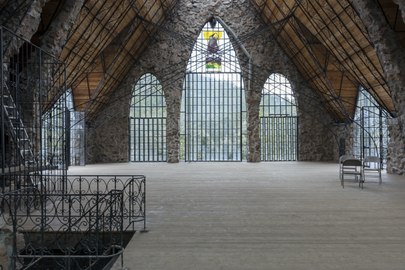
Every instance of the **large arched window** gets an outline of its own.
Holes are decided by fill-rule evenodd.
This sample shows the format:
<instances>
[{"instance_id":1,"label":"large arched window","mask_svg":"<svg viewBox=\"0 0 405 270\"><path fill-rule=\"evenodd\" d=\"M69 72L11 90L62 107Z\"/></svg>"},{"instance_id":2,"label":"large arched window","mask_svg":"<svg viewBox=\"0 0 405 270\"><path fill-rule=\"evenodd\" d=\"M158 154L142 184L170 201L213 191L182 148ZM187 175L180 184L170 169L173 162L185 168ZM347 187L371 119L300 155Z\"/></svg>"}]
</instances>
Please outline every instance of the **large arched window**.
<instances>
[{"instance_id":1,"label":"large arched window","mask_svg":"<svg viewBox=\"0 0 405 270\"><path fill-rule=\"evenodd\" d=\"M129 124L130 134L129 142L130 146L130 161L146 161L150 162L155 161L166 161L166 104L161 84L155 76L149 73L142 76L134 86L133 89L130 110Z\"/></svg>"},{"instance_id":2,"label":"large arched window","mask_svg":"<svg viewBox=\"0 0 405 270\"><path fill-rule=\"evenodd\" d=\"M286 77L280 74L271 74L267 80L262 91L262 96L260 106L260 124L261 146L261 160L266 161L282 161L297 160L297 108L290 84Z\"/></svg>"},{"instance_id":3,"label":"large arched window","mask_svg":"<svg viewBox=\"0 0 405 270\"><path fill-rule=\"evenodd\" d=\"M195 44L188 64L183 88L181 110L181 144L180 158L187 161L239 161L245 158L246 150L246 121L244 88L239 63L229 37L221 24L213 19L203 27Z\"/></svg>"},{"instance_id":4,"label":"large arched window","mask_svg":"<svg viewBox=\"0 0 405 270\"><path fill-rule=\"evenodd\" d=\"M353 151L356 156L363 158L366 156L377 156L381 158L381 160L385 162L387 153L388 139L388 133L387 120L389 115L363 87L360 87L359 90L354 121L354 138L353 142L354 144Z\"/></svg>"}]
</instances>

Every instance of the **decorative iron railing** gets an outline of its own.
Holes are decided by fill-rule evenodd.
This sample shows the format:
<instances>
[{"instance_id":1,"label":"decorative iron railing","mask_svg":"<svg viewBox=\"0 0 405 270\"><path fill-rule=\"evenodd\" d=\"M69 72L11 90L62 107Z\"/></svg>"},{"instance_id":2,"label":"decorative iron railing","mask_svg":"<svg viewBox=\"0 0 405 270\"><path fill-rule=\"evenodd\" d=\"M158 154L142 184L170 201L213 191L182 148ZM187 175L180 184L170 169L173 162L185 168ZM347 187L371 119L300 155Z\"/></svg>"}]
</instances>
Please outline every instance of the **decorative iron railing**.
<instances>
[{"instance_id":1,"label":"decorative iron railing","mask_svg":"<svg viewBox=\"0 0 405 270\"><path fill-rule=\"evenodd\" d=\"M134 232L138 229L146 230L145 195L145 186L146 180L144 176L69 176L65 179L59 179L59 176L52 177L48 175L42 177L38 175L25 176L36 185L0 195L3 223L10 228L13 249L9 268L14 269L55 269L101 269L111 261L123 252L125 232ZM23 244L18 244L18 238L23 236Z\"/></svg>"}]
</instances>

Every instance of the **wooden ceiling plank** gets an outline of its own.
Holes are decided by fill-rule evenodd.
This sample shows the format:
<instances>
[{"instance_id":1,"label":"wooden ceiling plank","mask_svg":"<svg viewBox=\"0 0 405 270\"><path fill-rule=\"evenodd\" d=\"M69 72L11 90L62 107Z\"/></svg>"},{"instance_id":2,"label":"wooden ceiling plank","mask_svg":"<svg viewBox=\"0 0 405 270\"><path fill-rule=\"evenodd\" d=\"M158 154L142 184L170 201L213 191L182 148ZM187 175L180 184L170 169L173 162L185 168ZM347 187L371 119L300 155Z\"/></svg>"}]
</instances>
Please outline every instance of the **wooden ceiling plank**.
<instances>
[{"instance_id":1,"label":"wooden ceiling plank","mask_svg":"<svg viewBox=\"0 0 405 270\"><path fill-rule=\"evenodd\" d=\"M109 88L113 88L114 84L112 80L116 83L122 78L111 76L113 74L124 74L128 71L126 69L128 65L124 63L127 62L128 64L128 59L132 60L134 56L128 57L128 47L132 47L131 44L136 44L138 40L139 33L145 33L146 28L142 31L135 32L138 34L133 34L130 38L125 41L121 47L120 52L116 54L115 59L109 66L108 69L109 70L106 74L106 78L100 82L98 86L97 85L98 90L94 91L93 94L92 99L100 99L99 97L104 95L104 92L106 92L106 86L109 86ZM157 4L162 2L155 1L150 7L149 12L150 17L146 17L153 22L160 21L163 13L161 4L157 5ZM92 106L86 109L92 111L97 110L98 104L95 109L94 106ZM149 37L147 34L145 39ZM142 3L145 4L146 2Z\"/></svg>"},{"instance_id":2,"label":"wooden ceiling plank","mask_svg":"<svg viewBox=\"0 0 405 270\"><path fill-rule=\"evenodd\" d=\"M102 44L100 43L96 50L89 54L89 61L85 62L81 65L74 65L72 69L76 71L72 74L71 80L73 84L76 80L80 80L80 78L85 70L86 70L91 66L94 61L95 57L97 57L113 39L116 35L115 31L114 33L110 32L109 35L106 35L103 43ZM130 9L129 5L127 8L123 11L127 13ZM120 23L120 21L117 21L115 27L116 25L117 28ZM125 16L120 17L125 19Z\"/></svg>"},{"instance_id":3,"label":"wooden ceiling plank","mask_svg":"<svg viewBox=\"0 0 405 270\"><path fill-rule=\"evenodd\" d=\"M86 31L79 34L76 40L84 40L87 42L87 46L89 46L94 43L96 35L99 39L104 39L104 41L102 42L97 42L97 46L90 55L94 56L96 54L104 47L106 43L108 43L111 38L111 32L99 25L94 28L98 30L99 31L90 31L90 28L89 28L92 24L96 24L101 23L93 18L94 19L90 21L86 27ZM88 55L89 55L89 48L81 48L79 54ZM116 5L115 8L118 9L119 5ZM114 9L115 10L111 10L111 14L112 13L116 10ZM109 16L104 19L109 20ZM90 32L90 34L86 35L87 32ZM104 6L104 5L100 7L101 8L105 7ZM119 4L121 2L115 2ZM92 12L92 9L90 9L90 12ZM68 45L69 47L69 43L68 41Z\"/></svg>"},{"instance_id":4,"label":"wooden ceiling plank","mask_svg":"<svg viewBox=\"0 0 405 270\"><path fill-rule=\"evenodd\" d=\"M382 84L386 84L386 82L383 74L381 65L380 65L379 61L375 61L378 60L378 56L377 58L376 53L374 50L370 50L368 53L363 50L361 54L359 52L358 54L359 58L361 58L363 66L365 66L369 68L369 73L373 74L377 80L382 80L380 81ZM361 35L365 36L365 33L359 33L357 34ZM384 104L385 108L388 104ZM356 29L360 30L360 27ZM355 39L353 36L351 37ZM339 0L338 3L340 3ZM369 55L372 54L372 56ZM350 60L352 59L351 57ZM375 59L373 60L370 59Z\"/></svg>"},{"instance_id":5,"label":"wooden ceiling plank","mask_svg":"<svg viewBox=\"0 0 405 270\"><path fill-rule=\"evenodd\" d=\"M292 59L296 64L301 73L308 77L309 74L313 74L313 70L314 66L310 64L310 62L307 58L303 57L303 53L298 55L293 59ZM318 89L319 93L323 98L321 99L326 100L328 95L329 97L330 95L329 90L328 90L326 85L327 85L324 80L320 79L322 77L316 76L309 83L312 87L314 89ZM332 113L333 111L333 115L338 116L340 116L337 118L341 118L340 114L337 113L336 107L330 109ZM288 44L292 44L290 43L285 43Z\"/></svg>"},{"instance_id":6,"label":"wooden ceiling plank","mask_svg":"<svg viewBox=\"0 0 405 270\"><path fill-rule=\"evenodd\" d=\"M133 58L125 56L125 45L135 36L134 33L141 32L145 33L147 32L140 30L145 28L140 24L135 28L133 28L133 33L130 33L129 36L123 44L121 44L120 49L116 54L113 61L109 65L107 69L106 76L97 86L91 98L92 100L99 99L107 90L106 86L111 84L111 78L110 74L118 74L116 80L121 80L125 75L127 71L127 67ZM91 114L95 113L98 110L92 106L94 105L90 105L85 109ZM114 85L107 88L109 89L113 88ZM147 43L143 43L145 47Z\"/></svg>"},{"instance_id":7,"label":"wooden ceiling plank","mask_svg":"<svg viewBox=\"0 0 405 270\"><path fill-rule=\"evenodd\" d=\"M73 32L71 37L67 40L67 46L70 47L70 50L75 50L77 46L76 42L77 43L80 40L84 44L88 37L84 37L84 33L86 33L89 29L93 20L90 15L92 14L88 10L92 11L93 9L97 9L93 12L96 13L102 8L104 4L106 4L105 2L100 2L98 3L103 3L103 5L99 6L97 6L97 2L93 5L91 7L87 7L88 4L91 3L90 1L86 2L84 6L80 12L80 14L86 14L82 16L86 18L86 20L79 21L79 25L77 29ZM74 41L72 45L72 40ZM100 33L95 33L98 34Z\"/></svg>"},{"instance_id":8,"label":"wooden ceiling plank","mask_svg":"<svg viewBox=\"0 0 405 270\"><path fill-rule=\"evenodd\" d=\"M120 74L122 78L127 73L127 72L131 65L128 59L131 59L125 55L120 55L116 64L112 67L111 68L119 69L119 71L115 70L111 70L116 74ZM116 84L118 84L121 79L121 78L117 78L115 79L115 83L113 82L108 78L107 78L104 85L98 90L100 91L96 98L101 101L105 99L107 94L108 94L107 89L109 89L114 88ZM102 103L98 102L93 106L88 109L89 110L89 114L92 115L97 111ZM143 42L135 42L134 45L139 47L139 44L140 44L145 47L147 43ZM135 36L143 37L147 36L141 33L140 34ZM133 46L130 50L130 52L134 50ZM137 31L138 33L143 31ZM138 50L141 51L142 49Z\"/></svg>"},{"instance_id":9,"label":"wooden ceiling plank","mask_svg":"<svg viewBox=\"0 0 405 270\"><path fill-rule=\"evenodd\" d=\"M343 51L346 53L342 54L338 54L337 56L339 59L339 55L348 55L347 51L350 50L347 48L354 48L359 44L347 43L349 45L345 47L343 46L342 45ZM353 73L354 77L361 77L361 76L358 71L357 73L358 68L358 64L354 62L352 66L353 67L357 67L353 70L348 69L353 72L354 71L358 75L354 74ZM337 45L332 43L333 42L328 42L328 38L321 38L325 44L326 46L334 48L333 47ZM365 58L362 59L363 62L363 66L369 67L373 65L374 67L377 62L371 63L366 63L371 61L373 61L368 58L369 59L368 61L364 61ZM349 62L353 59L351 58L345 57ZM335 39L338 40L338 44L343 42L337 38ZM371 73L374 74L379 72L372 71ZM345 63L347 62L340 59L341 62ZM333 30L328 29L328 31L333 32ZM307 14L306 18L310 21ZM347 7L341 10L347 10ZM348 66L344 64L342 65L347 67ZM387 107L388 107L387 104L383 104ZM348 15L344 12L342 14ZM337 30L338 30L336 26L335 32ZM319 34L322 32L316 32ZM344 37L343 33L341 36ZM352 41L356 42L354 40L354 39ZM352 30L349 31L353 31L353 28ZM326 29L326 28L327 27L323 28ZM355 54L355 52L352 53ZM370 72L370 71L371 70L367 71Z\"/></svg>"},{"instance_id":10,"label":"wooden ceiling plank","mask_svg":"<svg viewBox=\"0 0 405 270\"><path fill-rule=\"evenodd\" d=\"M311 75L315 80L321 77L325 79L320 81L326 86L322 87L327 90L332 97L336 98L336 102L339 102L338 95L339 94L336 88L334 87L335 85L331 79L334 78L329 75L327 71L328 70L324 70L322 63L320 63L314 54L313 49L311 44L307 42L305 47L302 51L304 56L306 60L304 63L315 63L311 67L313 71ZM344 104L340 105L339 113L343 114L343 117L347 117L348 113ZM302 33L302 29L297 25L294 30L296 33L300 32L300 39L305 40L307 37ZM322 76L319 75L322 74Z\"/></svg>"}]
</instances>

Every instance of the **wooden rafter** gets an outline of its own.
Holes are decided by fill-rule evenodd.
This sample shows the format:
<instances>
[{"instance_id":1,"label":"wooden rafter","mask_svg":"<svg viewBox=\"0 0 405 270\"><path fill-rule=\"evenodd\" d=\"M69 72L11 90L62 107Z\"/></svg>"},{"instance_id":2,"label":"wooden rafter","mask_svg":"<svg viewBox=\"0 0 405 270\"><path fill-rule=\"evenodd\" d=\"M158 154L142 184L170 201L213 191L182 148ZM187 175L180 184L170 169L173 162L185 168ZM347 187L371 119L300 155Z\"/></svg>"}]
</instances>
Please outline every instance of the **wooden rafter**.
<instances>
[{"instance_id":1,"label":"wooden rafter","mask_svg":"<svg viewBox=\"0 0 405 270\"><path fill-rule=\"evenodd\" d=\"M166 15L175 4L175 0L98 0L87 0L79 14L79 18L68 35L67 43L62 52L60 58L66 63L67 75L67 85L72 88L75 105L77 110L86 111L86 116L89 120L96 114L100 107L121 82L124 77L146 46L149 39L157 30L156 26L162 23Z\"/></svg>"}]
</instances>

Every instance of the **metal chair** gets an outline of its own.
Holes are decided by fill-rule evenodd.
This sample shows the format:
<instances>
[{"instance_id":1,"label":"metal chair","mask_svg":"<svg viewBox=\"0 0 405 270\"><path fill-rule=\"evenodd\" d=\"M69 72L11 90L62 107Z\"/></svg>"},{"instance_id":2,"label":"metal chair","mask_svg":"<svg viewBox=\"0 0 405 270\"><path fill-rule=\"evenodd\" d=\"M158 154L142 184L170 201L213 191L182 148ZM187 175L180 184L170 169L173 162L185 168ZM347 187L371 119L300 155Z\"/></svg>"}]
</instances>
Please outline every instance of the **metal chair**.
<instances>
[{"instance_id":1,"label":"metal chair","mask_svg":"<svg viewBox=\"0 0 405 270\"><path fill-rule=\"evenodd\" d=\"M366 177L366 173L369 172L373 173L373 172L378 174L379 180L379 184L382 184L381 167L381 161L379 157L375 156L366 156L363 161L363 166L364 178Z\"/></svg>"},{"instance_id":2,"label":"metal chair","mask_svg":"<svg viewBox=\"0 0 405 270\"><path fill-rule=\"evenodd\" d=\"M344 189L344 176L347 175L352 175L354 176L356 181L358 181L360 187L363 189L364 178L363 169L363 164L360 159L352 158L348 158L342 162L341 175L341 184Z\"/></svg>"},{"instance_id":3,"label":"metal chair","mask_svg":"<svg viewBox=\"0 0 405 270\"><path fill-rule=\"evenodd\" d=\"M344 161L348 159L352 159L356 158L352 155L346 154L339 157L339 178L341 181L342 177L342 165L343 161ZM350 169L348 168L346 167L346 169ZM353 169L355 169L354 167Z\"/></svg>"}]
</instances>

